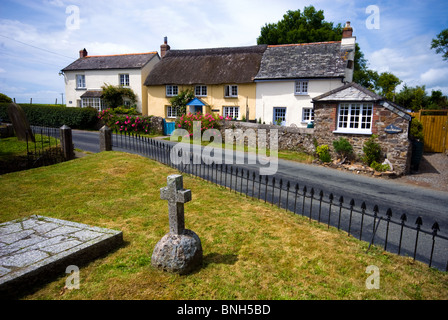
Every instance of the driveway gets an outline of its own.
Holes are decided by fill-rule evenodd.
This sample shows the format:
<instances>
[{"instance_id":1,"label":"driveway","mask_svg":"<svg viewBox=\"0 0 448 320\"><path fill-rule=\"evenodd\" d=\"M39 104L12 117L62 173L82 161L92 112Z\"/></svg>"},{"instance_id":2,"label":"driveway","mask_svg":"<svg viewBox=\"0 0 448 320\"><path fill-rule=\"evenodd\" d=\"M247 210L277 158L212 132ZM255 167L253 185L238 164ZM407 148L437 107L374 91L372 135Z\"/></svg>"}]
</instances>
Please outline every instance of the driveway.
<instances>
[{"instance_id":1,"label":"driveway","mask_svg":"<svg viewBox=\"0 0 448 320\"><path fill-rule=\"evenodd\" d=\"M406 183L430 189L448 192L448 155L441 153L429 153L424 155L422 161L419 168L419 172L415 173L397 179L398 182Z\"/></svg>"}]
</instances>

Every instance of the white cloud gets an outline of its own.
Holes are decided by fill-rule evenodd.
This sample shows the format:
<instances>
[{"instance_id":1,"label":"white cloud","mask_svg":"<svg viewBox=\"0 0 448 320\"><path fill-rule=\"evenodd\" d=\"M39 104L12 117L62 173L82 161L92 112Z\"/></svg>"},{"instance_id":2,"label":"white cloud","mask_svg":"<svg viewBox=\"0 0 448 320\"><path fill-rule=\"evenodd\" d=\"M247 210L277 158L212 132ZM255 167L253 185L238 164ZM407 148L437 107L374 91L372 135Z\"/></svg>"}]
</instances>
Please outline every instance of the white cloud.
<instances>
[{"instance_id":1,"label":"white cloud","mask_svg":"<svg viewBox=\"0 0 448 320\"><path fill-rule=\"evenodd\" d=\"M439 83L444 83L448 84L448 67L444 68L440 68L436 69L432 68L420 75L420 77L421 81L429 86L437 85Z\"/></svg>"}]
</instances>

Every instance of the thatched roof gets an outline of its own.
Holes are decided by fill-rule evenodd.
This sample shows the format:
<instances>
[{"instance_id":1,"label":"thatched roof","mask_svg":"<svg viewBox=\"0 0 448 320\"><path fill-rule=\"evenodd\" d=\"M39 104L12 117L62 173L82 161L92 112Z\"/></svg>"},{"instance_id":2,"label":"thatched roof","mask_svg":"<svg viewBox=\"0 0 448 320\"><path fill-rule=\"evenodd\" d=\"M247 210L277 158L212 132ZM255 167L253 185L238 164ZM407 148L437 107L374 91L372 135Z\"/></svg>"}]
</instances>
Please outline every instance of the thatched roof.
<instances>
[{"instance_id":1,"label":"thatched roof","mask_svg":"<svg viewBox=\"0 0 448 320\"><path fill-rule=\"evenodd\" d=\"M260 69L255 79L258 80L278 80L282 79L313 78L340 78L344 77L347 62L343 58L346 52L341 46L341 41L335 41L333 42L307 43L303 44L279 45L269 46L264 53Z\"/></svg>"},{"instance_id":2,"label":"thatched roof","mask_svg":"<svg viewBox=\"0 0 448 320\"><path fill-rule=\"evenodd\" d=\"M258 72L263 54L267 47L266 45L258 45L258 46L187 50L169 50L162 60L156 65L147 78L144 84L148 86L173 84L178 85L207 84L207 85L218 84L230 84L251 83Z\"/></svg>"},{"instance_id":3,"label":"thatched roof","mask_svg":"<svg viewBox=\"0 0 448 320\"><path fill-rule=\"evenodd\" d=\"M139 69L143 67L153 58L158 55L157 52L150 52L148 53L126 54L113 55L91 56L87 56L83 58L78 59L68 66L61 70L63 71L99 70L116 69Z\"/></svg>"}]
</instances>

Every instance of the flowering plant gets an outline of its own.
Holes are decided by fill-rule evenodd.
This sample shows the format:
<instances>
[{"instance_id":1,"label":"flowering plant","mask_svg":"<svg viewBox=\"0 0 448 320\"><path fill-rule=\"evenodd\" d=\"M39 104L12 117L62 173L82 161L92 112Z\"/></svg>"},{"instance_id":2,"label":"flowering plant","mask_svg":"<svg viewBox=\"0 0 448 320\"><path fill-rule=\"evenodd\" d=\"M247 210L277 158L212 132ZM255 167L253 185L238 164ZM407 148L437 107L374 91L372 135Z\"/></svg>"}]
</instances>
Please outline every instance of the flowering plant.
<instances>
[{"instance_id":1,"label":"flowering plant","mask_svg":"<svg viewBox=\"0 0 448 320\"><path fill-rule=\"evenodd\" d=\"M146 117L137 116L131 115L116 115L112 113L110 109L107 109L99 112L98 118L104 121L106 125L115 131L120 132L124 132L138 134L147 134L151 132L151 120L152 116Z\"/></svg>"},{"instance_id":2,"label":"flowering plant","mask_svg":"<svg viewBox=\"0 0 448 320\"><path fill-rule=\"evenodd\" d=\"M219 121L224 119L222 116L217 116L213 114L208 114L208 113L204 115L199 112L195 114L190 113L184 114L177 118L175 124L175 129L183 129L187 130L190 136L193 136L193 124L196 120L201 122L201 135L205 130L210 129L215 129L219 130ZM225 120L229 120L226 116Z\"/></svg>"}]
</instances>

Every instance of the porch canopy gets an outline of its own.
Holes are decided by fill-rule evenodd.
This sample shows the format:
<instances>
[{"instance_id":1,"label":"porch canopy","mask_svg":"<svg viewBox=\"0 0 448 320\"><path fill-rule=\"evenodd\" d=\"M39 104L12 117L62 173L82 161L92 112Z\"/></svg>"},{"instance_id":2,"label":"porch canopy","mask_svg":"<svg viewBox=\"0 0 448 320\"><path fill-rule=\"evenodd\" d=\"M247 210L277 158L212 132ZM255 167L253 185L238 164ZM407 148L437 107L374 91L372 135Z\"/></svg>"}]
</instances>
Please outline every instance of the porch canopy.
<instances>
[{"instance_id":1,"label":"porch canopy","mask_svg":"<svg viewBox=\"0 0 448 320\"><path fill-rule=\"evenodd\" d=\"M186 104L189 108L189 112L194 114L195 113L199 112L202 113L203 111L203 107L208 105L205 102L200 99L196 97L195 98Z\"/></svg>"}]
</instances>

